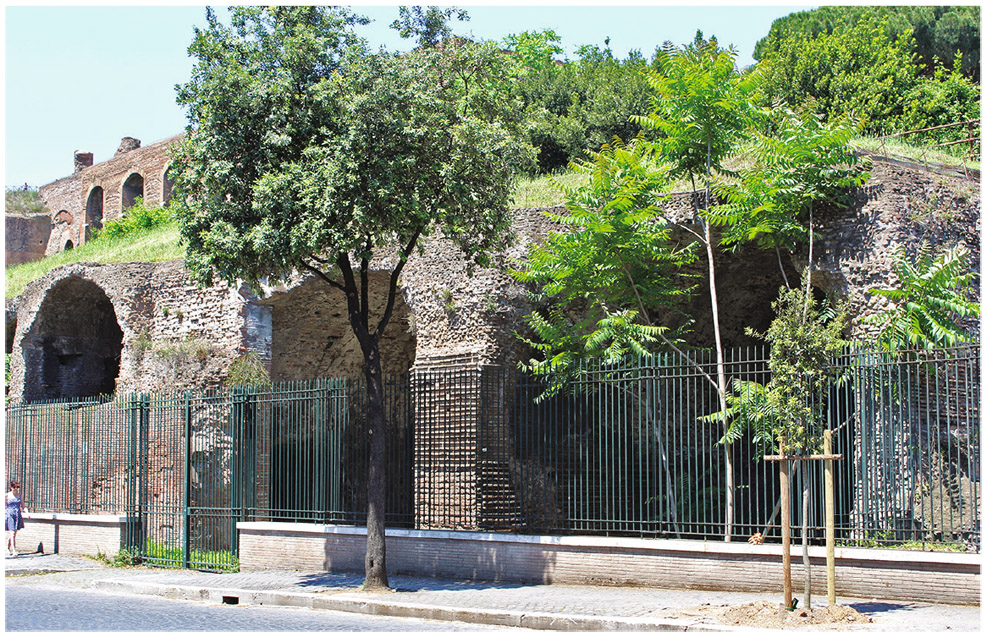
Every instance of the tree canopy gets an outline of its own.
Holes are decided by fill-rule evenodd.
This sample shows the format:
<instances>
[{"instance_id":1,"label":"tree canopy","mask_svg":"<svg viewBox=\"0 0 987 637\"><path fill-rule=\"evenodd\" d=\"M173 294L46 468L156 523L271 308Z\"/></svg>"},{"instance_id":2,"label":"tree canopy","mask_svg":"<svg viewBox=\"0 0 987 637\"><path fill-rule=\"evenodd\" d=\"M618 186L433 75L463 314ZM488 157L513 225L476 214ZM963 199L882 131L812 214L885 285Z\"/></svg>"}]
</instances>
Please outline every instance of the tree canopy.
<instances>
[{"instance_id":1,"label":"tree canopy","mask_svg":"<svg viewBox=\"0 0 987 637\"><path fill-rule=\"evenodd\" d=\"M349 322L363 352L368 392L369 437L367 587L387 587L383 537L385 452L383 398L379 341L392 313L401 270L422 239L439 231L461 249L470 265L482 265L508 240L510 182L514 172L532 159L531 149L518 138L516 110L503 87L505 57L492 45L456 41L448 46L422 48L400 56L370 52L351 27L364 21L343 8L290 6L232 8L229 27L207 9L207 28L197 30L189 51L195 62L191 79L177 88L179 103L187 109L190 126L175 155L176 198L187 264L195 280L208 284L215 276L229 282L285 281L299 271L312 273L345 295ZM370 316L368 279L372 263L390 271L386 302L380 316Z\"/></svg>"}]
</instances>

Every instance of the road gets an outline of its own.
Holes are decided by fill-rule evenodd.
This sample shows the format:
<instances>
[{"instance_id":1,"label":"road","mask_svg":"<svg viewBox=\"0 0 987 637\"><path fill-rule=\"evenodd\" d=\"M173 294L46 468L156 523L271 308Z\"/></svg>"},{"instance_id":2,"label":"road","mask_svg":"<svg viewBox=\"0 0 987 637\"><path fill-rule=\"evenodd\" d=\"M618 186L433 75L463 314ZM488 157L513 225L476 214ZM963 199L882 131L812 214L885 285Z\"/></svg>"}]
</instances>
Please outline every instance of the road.
<instances>
[{"instance_id":1,"label":"road","mask_svg":"<svg viewBox=\"0 0 987 637\"><path fill-rule=\"evenodd\" d=\"M498 630L496 626L480 626L463 623L375 616L297 608L218 605L139 596L116 595L93 591L23 585L6 586L5 591L6 631L316 631L338 631L355 632L378 631L481 631Z\"/></svg>"}]
</instances>

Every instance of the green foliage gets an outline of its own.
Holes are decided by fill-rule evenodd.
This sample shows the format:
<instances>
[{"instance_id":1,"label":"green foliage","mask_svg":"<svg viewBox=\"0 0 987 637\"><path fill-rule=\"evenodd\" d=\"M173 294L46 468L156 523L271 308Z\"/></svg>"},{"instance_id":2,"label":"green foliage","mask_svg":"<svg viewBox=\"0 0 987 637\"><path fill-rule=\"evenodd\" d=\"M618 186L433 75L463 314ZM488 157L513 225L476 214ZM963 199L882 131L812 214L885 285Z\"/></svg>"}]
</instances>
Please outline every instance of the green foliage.
<instances>
[{"instance_id":1,"label":"green foliage","mask_svg":"<svg viewBox=\"0 0 987 637\"><path fill-rule=\"evenodd\" d=\"M959 72L958 65L951 70L937 67L933 78L920 78L904 97L904 109L897 127L903 130L918 130L931 127L964 122L980 118L980 86ZM907 140L912 143L938 144L953 141L964 140L971 136L979 137L981 128L978 123L972 126L961 126L908 135ZM966 143L953 147L952 152L966 153L971 148ZM979 140L974 145L979 148Z\"/></svg>"},{"instance_id":2,"label":"green foliage","mask_svg":"<svg viewBox=\"0 0 987 637\"><path fill-rule=\"evenodd\" d=\"M565 378L581 360L598 359L611 363L629 355L649 352L658 340L668 340L667 328L653 324L649 313L658 308L670 307L690 292L677 275L682 267L694 259L690 246L681 246L672 241L669 228L662 222L661 194L667 187L667 171L655 163L650 146L638 140L626 147L617 140L586 160L574 163L574 168L588 177L587 183L574 187L562 187L566 194L568 213L548 216L568 230L553 234L542 244L531 249L525 269L512 273L520 281L536 285L553 306L545 312L533 312L525 318L539 340L527 342L542 354L542 360L531 360L527 367L534 372L556 378Z\"/></svg>"},{"instance_id":3,"label":"green foliage","mask_svg":"<svg viewBox=\"0 0 987 637\"><path fill-rule=\"evenodd\" d=\"M779 41L777 50L762 60L756 68L766 78L761 88L765 105L780 99L795 107L822 114L826 118L848 115L863 120L869 131L888 130L903 112L903 96L914 86L919 69L913 60L913 43L909 31L890 37L886 20L873 17L866 17L856 23L836 26L831 33L822 33L815 37L796 32Z\"/></svg>"},{"instance_id":4,"label":"green foliage","mask_svg":"<svg viewBox=\"0 0 987 637\"><path fill-rule=\"evenodd\" d=\"M763 60L781 49L785 40L800 36L814 38L822 34L831 34L838 26L846 27L857 23L868 17L878 17L886 20L888 36L893 39L907 31L911 32L915 42L915 50L927 76L942 66L950 67L954 64L956 55L962 56L961 72L970 79L977 81L980 74L980 6L824 6L812 10L793 13L775 20L768 35L755 45L754 59Z\"/></svg>"},{"instance_id":5,"label":"green foliage","mask_svg":"<svg viewBox=\"0 0 987 637\"><path fill-rule=\"evenodd\" d=\"M840 353L846 344L841 335L847 323L846 313L825 303L819 305L801 289L782 290L773 305L776 315L765 335L748 330L750 334L764 338L771 346L769 362L771 378L766 386L750 381L734 381L732 393L727 396L728 410L706 416L705 420L716 421L725 418L729 424L722 442L738 440L745 431L750 431L755 441L765 446L777 442L781 435L786 439L786 453L807 454L816 452L821 448L824 423L822 416L823 402L817 398L830 380L826 367L832 357Z\"/></svg>"},{"instance_id":6,"label":"green foliage","mask_svg":"<svg viewBox=\"0 0 987 637\"><path fill-rule=\"evenodd\" d=\"M133 205L125 210L120 218L106 222L102 229L96 231L93 238L116 239L140 233L170 224L174 218L171 210L166 206L149 207L145 206L142 197L137 197Z\"/></svg>"},{"instance_id":7,"label":"green foliage","mask_svg":"<svg viewBox=\"0 0 987 637\"><path fill-rule=\"evenodd\" d=\"M704 176L707 186L714 173L722 172L724 159L734 153L750 123L754 113L749 97L755 86L755 76L739 74L735 67L736 51L719 49L715 39L706 42L698 32L695 42L681 49L666 46L657 58L658 68L647 71L647 80L653 92L652 112L637 119L647 128L659 131L664 136L659 142L662 158L670 164L672 177L686 176L692 181L698 176Z\"/></svg>"},{"instance_id":8,"label":"green foliage","mask_svg":"<svg viewBox=\"0 0 987 637\"><path fill-rule=\"evenodd\" d=\"M391 23L390 28L397 30L402 38L414 38L420 47L432 47L447 39L452 33L452 29L447 22L454 18L460 21L469 21L468 12L454 7L448 7L443 9L433 6L424 9L420 6L399 6L399 18Z\"/></svg>"},{"instance_id":9,"label":"green foliage","mask_svg":"<svg viewBox=\"0 0 987 637\"><path fill-rule=\"evenodd\" d=\"M552 56L561 51L560 40L553 31L523 33L509 36L505 42L517 66L510 80L514 91L520 101L528 131L528 139L538 152L537 171L543 174L556 172L574 160L587 158L585 151L597 151L616 136L627 141L638 135L642 128L631 117L647 112L649 102L649 90L643 74L648 63L635 51L624 60L616 59L610 50L589 46L581 47L575 59L556 65Z\"/></svg>"},{"instance_id":10,"label":"green foliage","mask_svg":"<svg viewBox=\"0 0 987 637\"><path fill-rule=\"evenodd\" d=\"M22 215L30 215L43 213L47 210L45 204L38 191L25 186L21 188L6 188L5 193L5 214Z\"/></svg>"},{"instance_id":11,"label":"green foliage","mask_svg":"<svg viewBox=\"0 0 987 637\"><path fill-rule=\"evenodd\" d=\"M198 59L192 79L180 88L178 101L188 107L194 130L178 148L176 188L188 205L179 211L190 270L202 282L216 274L227 280L285 279L298 267L316 268L331 277L335 266L348 269L350 256L363 263L385 246L401 246L401 264L416 243L439 227L477 264L486 263L488 252L503 245L510 220L507 211L511 174L530 157L512 133L516 115L499 87L505 61L493 45L463 44L415 51L399 57L369 54L348 29L355 19L343 10L312 7L236 8L233 32L211 17L209 29L198 32L190 51Z\"/></svg>"},{"instance_id":12,"label":"green foliage","mask_svg":"<svg viewBox=\"0 0 987 637\"><path fill-rule=\"evenodd\" d=\"M721 244L734 247L753 241L760 247L793 250L796 244L809 238L806 222L813 204L824 202L846 203L851 188L862 185L869 175L862 170L859 159L851 150L850 141L858 128L850 123L839 120L827 123L812 114L802 118L789 109L776 108L767 113L765 127L769 132L753 130L745 153L754 161L751 165L738 171L736 180L719 184L715 192L724 203L710 210L709 222L722 228Z\"/></svg>"},{"instance_id":13,"label":"green foliage","mask_svg":"<svg viewBox=\"0 0 987 637\"><path fill-rule=\"evenodd\" d=\"M890 300L895 306L876 315L867 322L881 326L879 341L882 347L888 350L917 349L933 349L952 346L958 343L972 341L973 337L961 324L964 320L980 316L979 302L971 300L971 284L976 276L967 263L967 251L961 247L946 250L939 254L924 245L916 256L910 257L902 249L898 252L893 268L899 280L897 287L888 289L870 289L870 293Z\"/></svg>"},{"instance_id":14,"label":"green foliage","mask_svg":"<svg viewBox=\"0 0 987 637\"><path fill-rule=\"evenodd\" d=\"M238 356L230 366L228 373L228 383L237 386L271 386L270 374L260 357L254 352L247 352Z\"/></svg>"},{"instance_id":15,"label":"green foliage","mask_svg":"<svg viewBox=\"0 0 987 637\"><path fill-rule=\"evenodd\" d=\"M888 11L857 8L846 15L811 26L773 30L756 70L766 77L762 87L762 102L766 105L780 98L797 110L822 114L826 120L849 115L861 120L869 134L884 134L966 121L979 117L979 44L976 52L951 50L948 55L921 59L929 52L917 43L928 40L930 24L923 21L912 30L902 16ZM915 137L914 141L941 143L965 138L970 132L965 127L931 131ZM967 60L975 55L977 73L972 75ZM969 18L968 12L961 20L960 12L947 14L961 22ZM839 13L847 8L827 7L825 13ZM975 28L976 38L979 43L979 28ZM925 12L933 9L914 7Z\"/></svg>"}]
</instances>

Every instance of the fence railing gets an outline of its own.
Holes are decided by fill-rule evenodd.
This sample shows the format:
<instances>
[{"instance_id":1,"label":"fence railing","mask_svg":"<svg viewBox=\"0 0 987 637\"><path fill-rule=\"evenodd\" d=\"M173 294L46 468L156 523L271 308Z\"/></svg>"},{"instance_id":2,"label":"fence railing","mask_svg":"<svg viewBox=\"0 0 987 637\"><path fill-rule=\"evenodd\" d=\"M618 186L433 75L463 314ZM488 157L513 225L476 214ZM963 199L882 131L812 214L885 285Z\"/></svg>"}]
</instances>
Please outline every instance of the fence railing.
<instances>
[{"instance_id":1,"label":"fence railing","mask_svg":"<svg viewBox=\"0 0 987 637\"><path fill-rule=\"evenodd\" d=\"M692 363L676 355L657 355L614 366L586 368L566 390L547 396L545 383L512 369L488 367L422 371L389 378L386 389L388 456L387 525L420 528L723 539L726 479L721 424L703 417L719 410L716 390L705 377L716 369L710 353L692 351ZM220 566L236 554L236 522L243 520L308 521L361 524L366 518L366 393L361 381L323 379L264 388L9 406L6 412L7 475L21 480L24 500L31 509L82 513L113 512L130 516L130 544L160 562ZM942 351L917 353L851 352L831 362L832 383L813 399L843 458L837 464L837 533L840 543L872 545L937 543L980 548L979 346L971 345ZM779 493L776 463L762 462L763 450L747 436L731 447L736 488L733 539L743 540L757 532L777 541ZM769 377L766 350L733 351L726 361L727 378L765 383ZM822 494L822 467L791 467L794 499L806 485L814 494ZM822 497L816 496L807 520L812 540L823 536ZM801 506L792 506L794 525L801 526Z\"/></svg>"}]
</instances>

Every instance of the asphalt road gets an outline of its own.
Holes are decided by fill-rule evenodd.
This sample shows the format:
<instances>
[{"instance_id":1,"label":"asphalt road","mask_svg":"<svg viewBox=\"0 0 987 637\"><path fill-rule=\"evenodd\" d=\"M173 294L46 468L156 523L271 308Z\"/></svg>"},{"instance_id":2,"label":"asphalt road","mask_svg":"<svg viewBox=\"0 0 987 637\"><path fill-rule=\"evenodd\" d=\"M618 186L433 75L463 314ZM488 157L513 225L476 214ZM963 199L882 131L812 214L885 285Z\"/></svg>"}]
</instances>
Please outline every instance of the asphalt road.
<instances>
[{"instance_id":1,"label":"asphalt road","mask_svg":"<svg viewBox=\"0 0 987 637\"><path fill-rule=\"evenodd\" d=\"M17 585L4 587L6 631L341 631L354 632L377 631L490 631L500 627L389 617L379 617L341 612L275 607L216 605L139 596L122 596L98 592Z\"/></svg>"}]
</instances>

